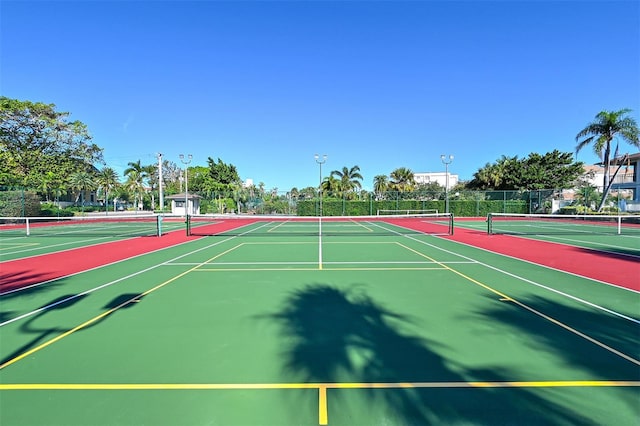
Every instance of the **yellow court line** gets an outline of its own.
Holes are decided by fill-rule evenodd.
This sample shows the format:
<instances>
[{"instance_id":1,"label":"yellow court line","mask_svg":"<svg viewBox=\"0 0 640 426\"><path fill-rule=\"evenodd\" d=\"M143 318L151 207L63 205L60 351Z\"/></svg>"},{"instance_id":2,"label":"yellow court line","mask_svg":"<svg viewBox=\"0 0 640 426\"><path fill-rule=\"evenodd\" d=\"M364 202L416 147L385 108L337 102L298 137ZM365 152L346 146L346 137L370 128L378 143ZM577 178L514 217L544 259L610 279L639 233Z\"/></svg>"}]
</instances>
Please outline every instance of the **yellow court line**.
<instances>
[{"instance_id":1,"label":"yellow court line","mask_svg":"<svg viewBox=\"0 0 640 426\"><path fill-rule=\"evenodd\" d=\"M398 244L415 253L432 260L450 271L479 286L499 296L501 301L506 301L511 302L532 313L580 337L636 365L640 366L640 360L636 359L617 350L596 339L591 337L568 325L529 306L479 281L474 279L463 273L441 262L436 261L428 256L423 254L400 243Z\"/></svg>"},{"instance_id":2,"label":"yellow court line","mask_svg":"<svg viewBox=\"0 0 640 426\"><path fill-rule=\"evenodd\" d=\"M0 384L0 391L17 390L273 390L296 389L398 389L425 388L531 388L584 387L640 387L640 381L626 380L571 380L567 381L496 381L442 382L369 382L325 383L30 383Z\"/></svg>"},{"instance_id":3,"label":"yellow court line","mask_svg":"<svg viewBox=\"0 0 640 426\"><path fill-rule=\"evenodd\" d=\"M319 411L318 420L320 425L328 425L328 417L327 394L327 386L319 386Z\"/></svg>"},{"instance_id":4,"label":"yellow court line","mask_svg":"<svg viewBox=\"0 0 640 426\"><path fill-rule=\"evenodd\" d=\"M243 244L240 244L224 252L217 255L201 264L199 264L190 269L179 274L148 290L124 302L119 305L104 312L84 322L68 331L57 336L21 354L11 359L0 365L0 370L43 349L52 344L76 332L85 328L90 325L111 314L121 308L141 298L194 271L202 265L212 261L216 258L225 254Z\"/></svg>"},{"instance_id":5,"label":"yellow court line","mask_svg":"<svg viewBox=\"0 0 640 426\"><path fill-rule=\"evenodd\" d=\"M76 384L72 383L64 384L0 384L0 391L49 390L125 390L129 391L134 390L255 390L318 389L318 425L328 425L328 412L327 389L391 389L436 388L448 389L457 388L545 388L568 387L640 387L640 381L615 381L599 380L587 381L523 381L501 382L420 382L378 383L238 383L205 383L185 384L173 383L105 384L88 383Z\"/></svg>"},{"instance_id":6,"label":"yellow court line","mask_svg":"<svg viewBox=\"0 0 640 426\"><path fill-rule=\"evenodd\" d=\"M373 229L366 226L360 222L359 221L351 220L351 222L355 223L357 225L366 229L367 231L372 232L373 232Z\"/></svg>"}]
</instances>

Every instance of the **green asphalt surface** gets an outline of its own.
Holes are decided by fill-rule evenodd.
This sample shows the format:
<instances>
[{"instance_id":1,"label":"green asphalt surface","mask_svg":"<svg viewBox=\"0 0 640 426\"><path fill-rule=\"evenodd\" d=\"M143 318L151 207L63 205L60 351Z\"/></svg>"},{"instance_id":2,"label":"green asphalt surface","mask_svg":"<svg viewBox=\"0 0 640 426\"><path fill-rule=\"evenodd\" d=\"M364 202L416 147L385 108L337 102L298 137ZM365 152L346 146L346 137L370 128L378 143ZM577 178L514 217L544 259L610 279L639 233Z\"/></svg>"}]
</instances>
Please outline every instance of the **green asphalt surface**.
<instances>
[{"instance_id":1,"label":"green asphalt surface","mask_svg":"<svg viewBox=\"0 0 640 426\"><path fill-rule=\"evenodd\" d=\"M640 294L432 236L386 234L337 236L289 235L280 223L277 236L264 231L236 236L193 238L190 242L0 297L0 425L317 425L325 420L329 425L485 424L599 424L636 425L640 414Z\"/></svg>"}]
</instances>

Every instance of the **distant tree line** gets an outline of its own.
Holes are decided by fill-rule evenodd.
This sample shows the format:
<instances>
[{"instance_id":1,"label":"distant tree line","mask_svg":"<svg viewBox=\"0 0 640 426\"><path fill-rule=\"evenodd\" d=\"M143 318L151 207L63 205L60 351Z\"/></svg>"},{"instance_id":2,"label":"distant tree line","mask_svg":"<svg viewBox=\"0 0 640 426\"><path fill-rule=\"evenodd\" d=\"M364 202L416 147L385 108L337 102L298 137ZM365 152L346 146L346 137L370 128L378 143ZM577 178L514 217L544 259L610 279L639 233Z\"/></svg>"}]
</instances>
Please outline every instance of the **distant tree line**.
<instances>
[{"instance_id":1,"label":"distant tree line","mask_svg":"<svg viewBox=\"0 0 640 426\"><path fill-rule=\"evenodd\" d=\"M0 97L0 187L32 188L45 201L52 202L70 194L76 204L84 204L86 193L96 192L107 209L113 199L125 204L153 209L158 209L159 175L158 164L144 164L139 160L129 163L121 176L104 162L103 149L94 143L86 125L69 119L70 113L57 111L55 105ZM202 195L205 210L210 212L249 211L292 213L296 200L307 200L318 197L351 200L370 195L381 201L389 197L389 193L411 194L418 198L441 198L444 188L437 183L417 184L413 171L405 167L394 168L388 175L376 175L373 179L373 193L362 190L363 175L358 165L333 170L322 179L320 187L292 188L283 195L277 188L266 190L264 184L244 186L237 169L233 164L209 157L206 166L188 166L189 190ZM593 202L593 189L585 183L584 163L573 161L573 154L556 150L543 154L531 153L525 158L504 155L493 163L487 163L476 172L470 181L460 183L451 191L474 190L509 190L522 191L576 188ZM576 152L591 144L595 152L602 156L603 164L610 164L612 157L612 142L616 139L640 148L637 123L629 115L630 109L604 111L576 135ZM174 194L185 190L183 170L174 162L165 160L161 163L164 194ZM599 194L599 210L603 206L612 181L605 167L604 194Z\"/></svg>"}]
</instances>

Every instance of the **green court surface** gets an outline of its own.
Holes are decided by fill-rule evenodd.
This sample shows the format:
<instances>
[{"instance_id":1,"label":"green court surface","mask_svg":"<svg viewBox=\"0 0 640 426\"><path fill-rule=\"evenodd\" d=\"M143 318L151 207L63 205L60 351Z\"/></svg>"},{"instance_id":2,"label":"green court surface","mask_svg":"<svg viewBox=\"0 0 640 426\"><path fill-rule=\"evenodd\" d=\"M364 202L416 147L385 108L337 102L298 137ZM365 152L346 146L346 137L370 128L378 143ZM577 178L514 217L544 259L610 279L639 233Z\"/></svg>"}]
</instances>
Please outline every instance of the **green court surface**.
<instances>
[{"instance_id":1,"label":"green court surface","mask_svg":"<svg viewBox=\"0 0 640 426\"><path fill-rule=\"evenodd\" d=\"M640 416L640 293L491 253L436 236L407 233L388 224L366 224L373 231L344 231L343 224L324 223L322 237L312 225L279 223L246 227L232 235L195 238L183 244L21 291L6 293L0 298L0 425L236 425L599 424L636 425Z\"/></svg>"}]
</instances>

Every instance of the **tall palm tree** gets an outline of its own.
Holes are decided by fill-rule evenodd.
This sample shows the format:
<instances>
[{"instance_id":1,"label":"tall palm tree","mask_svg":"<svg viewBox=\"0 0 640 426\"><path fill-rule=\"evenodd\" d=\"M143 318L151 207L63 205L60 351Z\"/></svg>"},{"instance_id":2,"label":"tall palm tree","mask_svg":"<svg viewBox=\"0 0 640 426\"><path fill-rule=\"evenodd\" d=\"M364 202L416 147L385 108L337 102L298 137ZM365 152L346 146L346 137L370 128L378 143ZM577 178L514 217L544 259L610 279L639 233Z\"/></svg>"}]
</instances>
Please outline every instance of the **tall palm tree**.
<instances>
[{"instance_id":1,"label":"tall palm tree","mask_svg":"<svg viewBox=\"0 0 640 426\"><path fill-rule=\"evenodd\" d=\"M114 169L109 167L104 167L98 174L96 182L100 188L104 191L105 197L105 211L108 211L109 201L109 193L116 189L119 184L119 178L117 173Z\"/></svg>"},{"instance_id":2,"label":"tall palm tree","mask_svg":"<svg viewBox=\"0 0 640 426\"><path fill-rule=\"evenodd\" d=\"M129 162L127 167L123 172L127 179L124 186L134 194L134 201L137 210L139 205L143 200L143 194L145 190L145 180L147 177L146 167L141 165L141 159L136 162Z\"/></svg>"},{"instance_id":3,"label":"tall palm tree","mask_svg":"<svg viewBox=\"0 0 640 426\"><path fill-rule=\"evenodd\" d=\"M353 194L355 190L360 189L362 186L360 181L364 178L362 176L359 172L360 170L359 166L356 165L350 168L343 166L342 170L335 170L331 172L331 177L336 177L339 181L339 187L338 192L345 194Z\"/></svg>"},{"instance_id":4,"label":"tall palm tree","mask_svg":"<svg viewBox=\"0 0 640 426\"><path fill-rule=\"evenodd\" d=\"M84 192L94 190L97 186L94 178L89 172L85 171L79 171L70 175L69 180L70 185L73 190L77 191L76 204L82 196L82 206L84 207L85 198L84 196Z\"/></svg>"},{"instance_id":5,"label":"tall palm tree","mask_svg":"<svg viewBox=\"0 0 640 426\"><path fill-rule=\"evenodd\" d=\"M143 179L139 172L132 170L127 173L127 180L124 185L127 190L134 195L134 203L137 210L143 199L144 188Z\"/></svg>"},{"instance_id":6,"label":"tall palm tree","mask_svg":"<svg viewBox=\"0 0 640 426\"><path fill-rule=\"evenodd\" d=\"M401 167L394 170L390 173L391 183L391 187L395 190L402 192L407 192L412 190L414 186L415 182L414 177L414 173L409 168Z\"/></svg>"},{"instance_id":7,"label":"tall palm tree","mask_svg":"<svg viewBox=\"0 0 640 426\"><path fill-rule=\"evenodd\" d=\"M632 110L628 109L622 109L618 111L602 111L595 116L595 120L590 123L575 136L578 143L576 147L576 153L588 145L593 144L593 149L596 154L602 158L604 166L603 189L603 195L597 211L601 211L608 195L611 184L609 169L611 161L611 144L614 138L618 137L624 141L636 147L640 148L640 141L639 137L640 131L634 118L626 116Z\"/></svg>"},{"instance_id":8,"label":"tall palm tree","mask_svg":"<svg viewBox=\"0 0 640 426\"><path fill-rule=\"evenodd\" d=\"M158 179L159 175L158 168L157 164L152 164L143 167L143 173L144 179L148 185L151 198L151 206L152 210L155 209L155 192L158 187Z\"/></svg>"},{"instance_id":9,"label":"tall palm tree","mask_svg":"<svg viewBox=\"0 0 640 426\"><path fill-rule=\"evenodd\" d=\"M373 182L374 188L374 193L375 191L377 197L380 198L382 197L384 192L386 192L389 188L389 181L388 176L384 175L376 175Z\"/></svg>"},{"instance_id":10,"label":"tall palm tree","mask_svg":"<svg viewBox=\"0 0 640 426\"><path fill-rule=\"evenodd\" d=\"M330 176L324 178L321 184L321 189L323 193L323 196L334 195L340 192L340 188L341 181L331 174Z\"/></svg>"}]
</instances>

